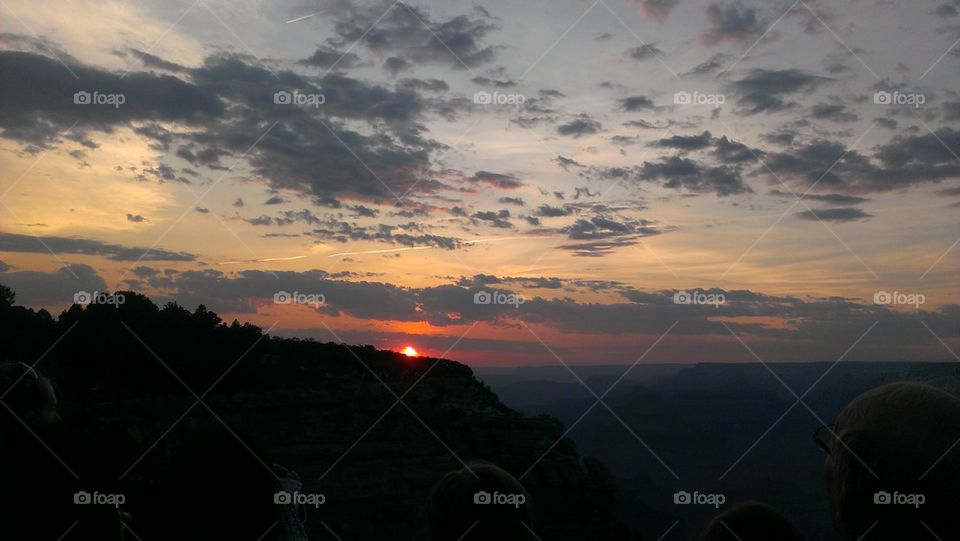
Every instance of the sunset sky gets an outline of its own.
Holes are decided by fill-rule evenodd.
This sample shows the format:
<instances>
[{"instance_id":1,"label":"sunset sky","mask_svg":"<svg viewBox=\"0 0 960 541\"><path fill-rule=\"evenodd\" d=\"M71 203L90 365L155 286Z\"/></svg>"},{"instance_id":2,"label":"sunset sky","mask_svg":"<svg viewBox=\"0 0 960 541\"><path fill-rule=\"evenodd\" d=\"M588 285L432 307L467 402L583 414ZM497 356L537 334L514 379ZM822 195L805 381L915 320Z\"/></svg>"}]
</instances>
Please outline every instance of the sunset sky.
<instances>
[{"instance_id":1,"label":"sunset sky","mask_svg":"<svg viewBox=\"0 0 960 541\"><path fill-rule=\"evenodd\" d=\"M81 292L132 290L191 308L203 303L226 319L255 322L275 334L416 350L481 366L543 364L728 361L957 360L960 341L960 2L613 0L440 2L114 1L1 1L0 30L0 282L16 290L18 303L59 313Z\"/></svg>"}]
</instances>

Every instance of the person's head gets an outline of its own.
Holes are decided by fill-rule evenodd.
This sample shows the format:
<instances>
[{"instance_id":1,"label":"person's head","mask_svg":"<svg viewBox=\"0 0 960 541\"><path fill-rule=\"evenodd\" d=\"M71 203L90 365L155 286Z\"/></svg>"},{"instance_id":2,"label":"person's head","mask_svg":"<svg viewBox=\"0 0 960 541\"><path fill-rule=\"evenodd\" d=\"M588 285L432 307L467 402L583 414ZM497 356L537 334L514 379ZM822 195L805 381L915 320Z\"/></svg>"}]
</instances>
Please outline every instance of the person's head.
<instances>
[{"instance_id":1,"label":"person's head","mask_svg":"<svg viewBox=\"0 0 960 541\"><path fill-rule=\"evenodd\" d=\"M520 482L510 474L497 466L487 463L473 463L459 470L453 471L444 476L431 492L428 503L428 515L431 537L434 541L479 540L515 541L533 539L529 493Z\"/></svg>"},{"instance_id":2,"label":"person's head","mask_svg":"<svg viewBox=\"0 0 960 541\"><path fill-rule=\"evenodd\" d=\"M696 539L696 541L803 541L804 537L801 531L787 518L774 508L764 503L751 501L737 504L712 519Z\"/></svg>"},{"instance_id":3,"label":"person's head","mask_svg":"<svg viewBox=\"0 0 960 541\"><path fill-rule=\"evenodd\" d=\"M960 449L954 447L960 438L960 400L936 388L916 383L893 383L869 391L857 397L839 414L835 426L828 430L831 435L825 467L825 478L833 522L839 533L847 538L856 539L872 528L871 539L905 539L927 536L926 527L942 538L958 538L954 513L960 509Z\"/></svg>"},{"instance_id":4,"label":"person's head","mask_svg":"<svg viewBox=\"0 0 960 541\"><path fill-rule=\"evenodd\" d=\"M15 415L14 423L24 423L33 430L55 426L60 420L57 408L57 400L55 390L50 380L40 374L34 369L24 363L2 362L0 366L0 396L5 407L0 406L0 416Z\"/></svg>"}]
</instances>

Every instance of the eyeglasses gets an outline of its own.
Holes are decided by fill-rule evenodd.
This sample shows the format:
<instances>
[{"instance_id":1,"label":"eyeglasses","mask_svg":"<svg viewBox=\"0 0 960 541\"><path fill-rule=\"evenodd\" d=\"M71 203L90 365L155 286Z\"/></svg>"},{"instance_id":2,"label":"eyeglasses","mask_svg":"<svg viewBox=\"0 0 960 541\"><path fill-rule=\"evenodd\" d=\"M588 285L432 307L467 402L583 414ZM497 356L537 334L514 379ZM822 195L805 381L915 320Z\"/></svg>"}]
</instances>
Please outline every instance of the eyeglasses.
<instances>
[{"instance_id":1,"label":"eyeglasses","mask_svg":"<svg viewBox=\"0 0 960 541\"><path fill-rule=\"evenodd\" d=\"M816 445L825 451L827 455L832 455L832 444L835 437L834 429L836 425L834 424L825 424L817 428L813 434L813 438Z\"/></svg>"}]
</instances>

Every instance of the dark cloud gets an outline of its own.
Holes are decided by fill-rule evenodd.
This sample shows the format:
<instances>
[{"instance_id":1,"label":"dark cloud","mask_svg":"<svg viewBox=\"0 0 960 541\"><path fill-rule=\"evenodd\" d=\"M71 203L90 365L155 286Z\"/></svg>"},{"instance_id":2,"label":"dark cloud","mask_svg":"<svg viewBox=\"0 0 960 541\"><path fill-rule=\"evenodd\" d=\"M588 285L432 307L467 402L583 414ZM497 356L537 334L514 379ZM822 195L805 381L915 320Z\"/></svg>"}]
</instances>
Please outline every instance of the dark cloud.
<instances>
[{"instance_id":1,"label":"dark cloud","mask_svg":"<svg viewBox=\"0 0 960 541\"><path fill-rule=\"evenodd\" d=\"M541 217L556 217L573 215L574 207L567 205L560 207L555 207L548 204L541 204L535 211L535 215Z\"/></svg>"},{"instance_id":2,"label":"dark cloud","mask_svg":"<svg viewBox=\"0 0 960 541\"><path fill-rule=\"evenodd\" d=\"M154 248L147 254L147 248L131 247L107 243L89 239L49 236L34 236L0 232L0 252L42 253L47 254L48 250L58 254L77 254L102 256L112 260L121 261L195 261L195 255L184 252L174 252Z\"/></svg>"},{"instance_id":3,"label":"dark cloud","mask_svg":"<svg viewBox=\"0 0 960 541\"><path fill-rule=\"evenodd\" d=\"M802 197L805 200L809 200L826 203L833 205L844 206L849 206L862 204L871 201L867 198L840 194L807 194ZM793 194L779 190L771 190L769 193L774 196L792 199L803 194Z\"/></svg>"},{"instance_id":4,"label":"dark cloud","mask_svg":"<svg viewBox=\"0 0 960 541\"><path fill-rule=\"evenodd\" d=\"M444 92L449 90L449 86L445 81L438 79L427 79L405 78L397 82L397 89L410 92L417 91L440 92Z\"/></svg>"},{"instance_id":5,"label":"dark cloud","mask_svg":"<svg viewBox=\"0 0 960 541\"><path fill-rule=\"evenodd\" d=\"M133 222L136 223L141 223L145 221L146 220L142 215L136 214L127 213L126 216L127 221Z\"/></svg>"},{"instance_id":6,"label":"dark cloud","mask_svg":"<svg viewBox=\"0 0 960 541\"><path fill-rule=\"evenodd\" d=\"M722 68L724 64L725 64L733 59L731 55L724 53L715 53L707 60L699 64L683 75L690 75L697 76L713 74Z\"/></svg>"},{"instance_id":7,"label":"dark cloud","mask_svg":"<svg viewBox=\"0 0 960 541\"><path fill-rule=\"evenodd\" d=\"M745 6L738 0L733 2L712 4L707 7L707 17L712 27L701 35L701 39L706 43L712 45L726 41L732 41L743 42L755 40L761 36L765 30L764 25L760 20L759 11L753 7Z\"/></svg>"},{"instance_id":8,"label":"dark cloud","mask_svg":"<svg viewBox=\"0 0 960 541\"><path fill-rule=\"evenodd\" d=\"M655 105L653 101L647 97L643 96L633 96L625 98L619 100L621 110L628 111L638 111L646 109L655 109Z\"/></svg>"},{"instance_id":9,"label":"dark cloud","mask_svg":"<svg viewBox=\"0 0 960 541\"><path fill-rule=\"evenodd\" d=\"M408 61L401 57L392 56L386 59L383 64L384 69L388 71L391 75L395 76L402 72L412 69L413 67Z\"/></svg>"},{"instance_id":10,"label":"dark cloud","mask_svg":"<svg viewBox=\"0 0 960 541\"><path fill-rule=\"evenodd\" d=\"M736 95L737 102L743 109L743 114L755 114L763 112L771 112L786 109L792 107L794 103L786 101L787 96L801 92L809 92L815 90L821 85L829 81L829 79L807 73L801 70L790 68L780 70L754 69L741 79L735 81L730 85Z\"/></svg>"},{"instance_id":11,"label":"dark cloud","mask_svg":"<svg viewBox=\"0 0 960 541\"><path fill-rule=\"evenodd\" d=\"M215 96L174 76L137 72L129 73L125 77L97 68L77 63L70 65L70 69L77 74L77 79L56 60L42 55L15 51L0 51L0 69L4 74L0 86L0 99L3 103L0 113L0 122L4 137L43 149L55 144L72 125L74 135L93 130L109 132L115 127L134 121L171 121L200 124L222 116L225 110L223 103ZM88 92L92 102L95 91L98 96L123 95L123 103L119 105L74 103L77 92Z\"/></svg>"},{"instance_id":12,"label":"dark cloud","mask_svg":"<svg viewBox=\"0 0 960 541\"><path fill-rule=\"evenodd\" d=\"M90 293L107 291L107 286L105 282L92 267L84 264L73 264L50 273L29 270L12 272L0 270L0 282L14 290L17 296L18 304L38 306L63 306L73 303L74 295L82 291Z\"/></svg>"},{"instance_id":13,"label":"dark cloud","mask_svg":"<svg viewBox=\"0 0 960 541\"><path fill-rule=\"evenodd\" d=\"M591 118L585 114L581 114L578 118L567 123L558 126L556 130L558 134L566 136L579 137L585 135L598 133L602 128L601 123Z\"/></svg>"},{"instance_id":14,"label":"dark cloud","mask_svg":"<svg viewBox=\"0 0 960 541\"><path fill-rule=\"evenodd\" d=\"M817 221L827 221L841 223L855 221L861 221L873 216L859 209L846 207L839 207L837 208L815 209L810 209L796 214L797 217L804 220Z\"/></svg>"},{"instance_id":15,"label":"dark cloud","mask_svg":"<svg viewBox=\"0 0 960 541\"><path fill-rule=\"evenodd\" d=\"M484 10L478 9L469 15L460 15L447 19L435 19L427 10L404 3L393 3L388 0L382 0L365 5L343 2L334 3L326 13L333 21L337 38L330 41L333 46L343 47L358 42L374 52L402 57L415 64L435 64L463 70L464 65L472 68L492 61L496 55L496 48L483 42L489 33L499 28L498 22Z\"/></svg>"},{"instance_id":16,"label":"dark cloud","mask_svg":"<svg viewBox=\"0 0 960 541\"><path fill-rule=\"evenodd\" d=\"M665 54L655 44L652 43L632 48L626 52L629 57L635 60L641 61L659 58Z\"/></svg>"},{"instance_id":17,"label":"dark cloud","mask_svg":"<svg viewBox=\"0 0 960 541\"><path fill-rule=\"evenodd\" d=\"M821 189L853 193L886 192L910 187L920 183L937 182L950 178L960 178L960 163L949 149L960 148L960 132L951 128L941 128L934 133L915 135L898 135L890 142L877 148L872 158L850 149L838 142L820 139L796 147L787 152L769 154L765 161L777 175L807 187L815 185Z\"/></svg>"},{"instance_id":18,"label":"dark cloud","mask_svg":"<svg viewBox=\"0 0 960 541\"><path fill-rule=\"evenodd\" d=\"M662 180L665 188L684 189L694 193L714 193L720 196L726 196L753 192L749 186L745 184L738 170L728 166L710 167L693 160L674 156L662 159L657 162L644 162L639 172L641 179L654 180Z\"/></svg>"},{"instance_id":19,"label":"dark cloud","mask_svg":"<svg viewBox=\"0 0 960 541\"><path fill-rule=\"evenodd\" d=\"M501 197L498 201L502 204L510 204L522 207L526 205L525 201L520 197Z\"/></svg>"},{"instance_id":20,"label":"dark cloud","mask_svg":"<svg viewBox=\"0 0 960 541\"><path fill-rule=\"evenodd\" d=\"M309 57L298 61L298 64L314 67L325 70L336 69L344 70L354 68L362 64L360 57L351 52L344 53L329 47L320 47Z\"/></svg>"},{"instance_id":21,"label":"dark cloud","mask_svg":"<svg viewBox=\"0 0 960 541\"><path fill-rule=\"evenodd\" d=\"M859 120L859 116L849 109L845 103L837 102L815 104L810 111L811 117L819 119L825 119L840 123L849 123Z\"/></svg>"},{"instance_id":22,"label":"dark cloud","mask_svg":"<svg viewBox=\"0 0 960 541\"><path fill-rule=\"evenodd\" d=\"M712 145L712 137L710 131L705 131L698 135L692 135L688 136L676 135L669 138L660 139L649 144L654 147L671 148L688 151L704 149Z\"/></svg>"},{"instance_id":23,"label":"dark cloud","mask_svg":"<svg viewBox=\"0 0 960 541\"><path fill-rule=\"evenodd\" d=\"M482 222L497 228L511 229L515 226L509 221L511 214L507 209L502 209L498 211L484 211L475 213L470 217L474 220Z\"/></svg>"},{"instance_id":24,"label":"dark cloud","mask_svg":"<svg viewBox=\"0 0 960 541\"><path fill-rule=\"evenodd\" d=\"M501 189L515 189L524 185L517 177L512 175L495 173L481 170L470 176L465 179L472 183L483 183L489 186Z\"/></svg>"}]
</instances>

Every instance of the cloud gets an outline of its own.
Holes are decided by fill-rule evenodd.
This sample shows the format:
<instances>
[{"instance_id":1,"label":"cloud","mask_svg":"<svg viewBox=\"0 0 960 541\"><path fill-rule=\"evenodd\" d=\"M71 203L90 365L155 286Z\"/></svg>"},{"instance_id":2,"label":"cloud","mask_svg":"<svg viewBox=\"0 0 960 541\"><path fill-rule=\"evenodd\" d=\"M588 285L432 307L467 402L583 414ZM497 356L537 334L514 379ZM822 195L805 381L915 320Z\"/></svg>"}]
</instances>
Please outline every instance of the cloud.
<instances>
[{"instance_id":1,"label":"cloud","mask_svg":"<svg viewBox=\"0 0 960 541\"><path fill-rule=\"evenodd\" d=\"M141 223L147 220L143 217L144 216L138 214L136 215L128 213L126 215L127 222L128 221L136 223Z\"/></svg>"},{"instance_id":2,"label":"cloud","mask_svg":"<svg viewBox=\"0 0 960 541\"><path fill-rule=\"evenodd\" d=\"M641 13L650 19L660 23L664 22L672 9L679 3L679 0L628 0L632 3L637 5L640 9Z\"/></svg>"},{"instance_id":3,"label":"cloud","mask_svg":"<svg viewBox=\"0 0 960 541\"><path fill-rule=\"evenodd\" d=\"M497 228L502 228L509 229L513 228L513 224L509 220L512 214L508 211L510 210L502 209L498 211L484 211L475 213L470 217L473 219L487 224Z\"/></svg>"},{"instance_id":4,"label":"cloud","mask_svg":"<svg viewBox=\"0 0 960 541\"><path fill-rule=\"evenodd\" d=\"M586 135L598 133L602 128L601 123L591 118L585 114L581 114L578 118L567 123L558 126L556 130L559 135L570 136L577 138Z\"/></svg>"},{"instance_id":5,"label":"cloud","mask_svg":"<svg viewBox=\"0 0 960 541\"><path fill-rule=\"evenodd\" d=\"M761 69L752 69L745 77L730 83L737 97L737 102L743 109L743 114L753 114L777 111L789 108L796 105L784 99L790 95L801 92L811 92L831 79L810 74L801 70L791 68L779 70Z\"/></svg>"},{"instance_id":6,"label":"cloud","mask_svg":"<svg viewBox=\"0 0 960 541\"><path fill-rule=\"evenodd\" d=\"M646 109L655 109L655 104L650 98L643 96L631 96L619 100L621 110L633 112L634 111L638 111Z\"/></svg>"},{"instance_id":7,"label":"cloud","mask_svg":"<svg viewBox=\"0 0 960 541\"><path fill-rule=\"evenodd\" d=\"M711 146L712 142L712 137L710 131L705 131L698 135L692 135L688 136L676 135L669 138L660 139L651 143L650 146L665 148L671 148L688 151L695 150L699 150Z\"/></svg>"},{"instance_id":8,"label":"cloud","mask_svg":"<svg viewBox=\"0 0 960 541\"><path fill-rule=\"evenodd\" d=\"M867 198L840 194L805 194L801 199L827 203L833 205L848 206L863 204L871 200ZM796 194L796 196L787 192L779 190L771 190L769 193L774 196L792 199L803 194Z\"/></svg>"},{"instance_id":9,"label":"cloud","mask_svg":"<svg viewBox=\"0 0 960 541\"><path fill-rule=\"evenodd\" d=\"M525 202L521 197L502 197L497 201L502 204L509 204L524 207L522 206L527 206Z\"/></svg>"},{"instance_id":10,"label":"cloud","mask_svg":"<svg viewBox=\"0 0 960 541\"><path fill-rule=\"evenodd\" d=\"M849 123L859 120L859 116L848 108L847 105L841 102L833 102L829 103L822 103L814 105L810 111L811 117L819 119L825 119L840 123Z\"/></svg>"},{"instance_id":11,"label":"cloud","mask_svg":"<svg viewBox=\"0 0 960 541\"><path fill-rule=\"evenodd\" d=\"M497 47L484 43L485 36L499 28L499 23L484 10L476 9L471 15L459 15L446 19L435 19L427 10L404 3L394 3L387 0L381 0L365 6L344 2L332 3L326 14L332 19L337 37L330 41L332 45L343 47L358 42L372 51L393 56L400 56L418 65L434 64L463 70L465 65L471 68L491 62L496 56Z\"/></svg>"},{"instance_id":12,"label":"cloud","mask_svg":"<svg viewBox=\"0 0 960 541\"><path fill-rule=\"evenodd\" d=\"M47 148L57 143L73 125L72 133L77 137L89 130L109 132L115 127L133 121L170 121L198 125L223 116L225 109L223 103L215 96L174 76L139 72L133 72L124 76L75 62L69 67L80 79L75 77L56 60L42 55L16 51L0 51L0 69L4 74L0 89L3 100L0 117L4 137L40 148ZM123 95L123 103L119 106L91 103L74 103L77 92L89 92L91 102L96 96Z\"/></svg>"},{"instance_id":13,"label":"cloud","mask_svg":"<svg viewBox=\"0 0 960 541\"><path fill-rule=\"evenodd\" d=\"M794 147L788 152L770 153L765 160L768 166L780 176L805 187L816 186L825 190L853 193L887 192L906 188L923 183L938 182L950 178L960 178L960 165L949 148L960 148L960 132L951 128L942 128L933 133L910 135L900 134L888 143L878 147L872 157L848 149L841 143L823 139L814 140L807 144Z\"/></svg>"},{"instance_id":14,"label":"cloud","mask_svg":"<svg viewBox=\"0 0 960 541\"><path fill-rule=\"evenodd\" d=\"M729 166L709 167L691 159L674 156L655 162L644 162L640 170L640 178L663 180L663 186L667 188L684 189L694 193L714 193L719 196L726 196L753 192L751 188L745 184L738 170Z\"/></svg>"},{"instance_id":15,"label":"cloud","mask_svg":"<svg viewBox=\"0 0 960 541\"><path fill-rule=\"evenodd\" d=\"M708 75L712 74L719 70L725 64L733 59L731 55L724 53L715 53L710 58L696 66L683 75L691 75L695 76Z\"/></svg>"},{"instance_id":16,"label":"cloud","mask_svg":"<svg viewBox=\"0 0 960 541\"><path fill-rule=\"evenodd\" d=\"M17 296L17 304L37 306L62 306L72 303L74 294L83 291L91 293L106 291L107 286L105 282L92 267L84 264L71 264L69 270L65 266L51 273L28 270L12 272L0 271L0 282L14 290Z\"/></svg>"},{"instance_id":17,"label":"cloud","mask_svg":"<svg viewBox=\"0 0 960 541\"><path fill-rule=\"evenodd\" d=\"M89 239L52 236L34 236L0 232L0 252L41 253L45 254L49 251L58 254L71 254L94 255L117 261L193 261L197 258L192 254L184 252L175 252L154 248L147 253L147 248L131 247L107 243Z\"/></svg>"},{"instance_id":18,"label":"cloud","mask_svg":"<svg viewBox=\"0 0 960 541\"><path fill-rule=\"evenodd\" d=\"M344 53L330 47L320 47L309 57L298 61L298 64L319 68L325 70L336 69L345 70L353 68L362 64L360 57L351 52Z\"/></svg>"},{"instance_id":19,"label":"cloud","mask_svg":"<svg viewBox=\"0 0 960 541\"><path fill-rule=\"evenodd\" d=\"M626 52L629 57L635 60L641 61L655 59L664 55L664 52L654 44L652 43L632 48Z\"/></svg>"},{"instance_id":20,"label":"cloud","mask_svg":"<svg viewBox=\"0 0 960 541\"><path fill-rule=\"evenodd\" d=\"M861 221L873 216L857 208L828 208L826 209L812 209L797 213L796 215L799 219L814 221L827 221L841 223L856 221Z\"/></svg>"},{"instance_id":21,"label":"cloud","mask_svg":"<svg viewBox=\"0 0 960 541\"><path fill-rule=\"evenodd\" d=\"M517 177L511 175L495 173L487 171L480 170L470 177L467 177L466 180L473 183L483 183L495 188L506 189L515 189L524 185Z\"/></svg>"},{"instance_id":22,"label":"cloud","mask_svg":"<svg viewBox=\"0 0 960 541\"><path fill-rule=\"evenodd\" d=\"M710 29L701 34L701 38L707 45L713 45L726 41L747 42L758 38L764 33L764 26L760 21L758 9L751 7L745 6L738 0L734 2L710 4L707 8L707 16L711 25Z\"/></svg>"}]
</instances>

